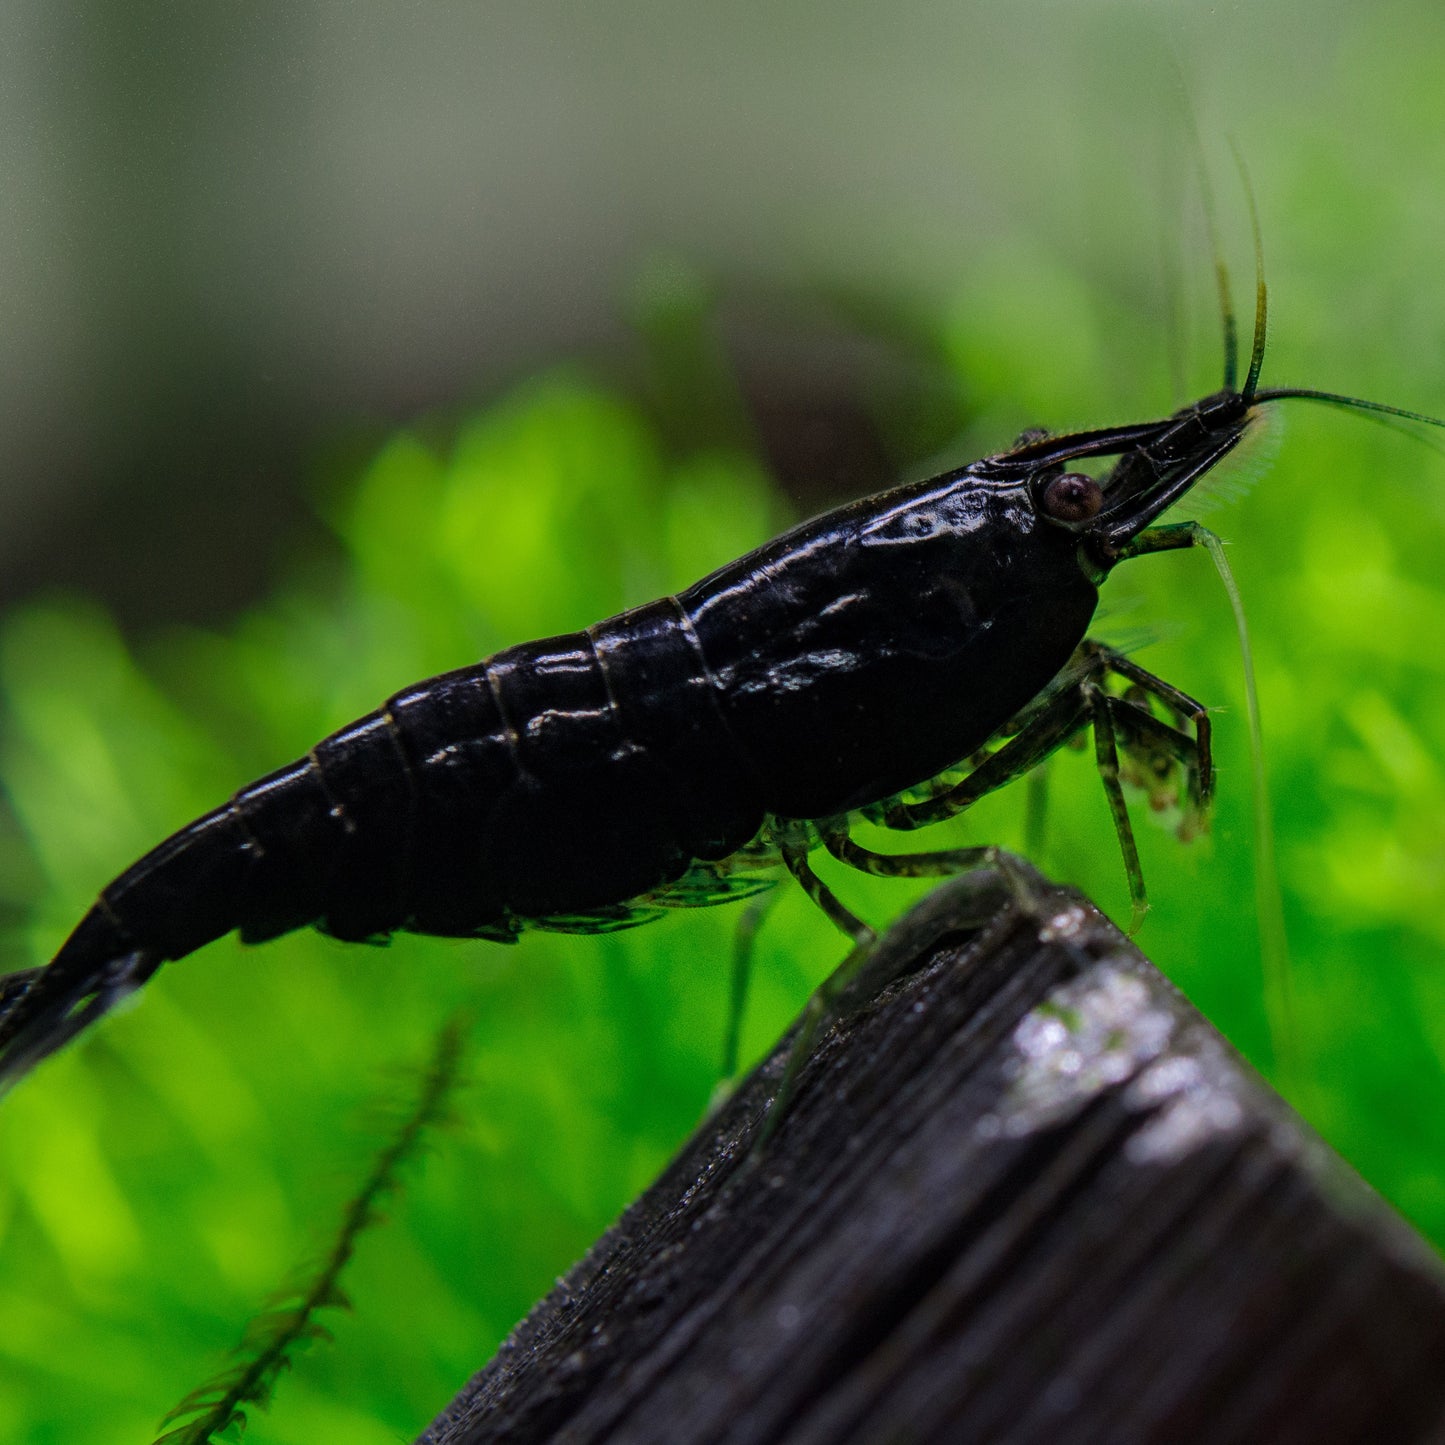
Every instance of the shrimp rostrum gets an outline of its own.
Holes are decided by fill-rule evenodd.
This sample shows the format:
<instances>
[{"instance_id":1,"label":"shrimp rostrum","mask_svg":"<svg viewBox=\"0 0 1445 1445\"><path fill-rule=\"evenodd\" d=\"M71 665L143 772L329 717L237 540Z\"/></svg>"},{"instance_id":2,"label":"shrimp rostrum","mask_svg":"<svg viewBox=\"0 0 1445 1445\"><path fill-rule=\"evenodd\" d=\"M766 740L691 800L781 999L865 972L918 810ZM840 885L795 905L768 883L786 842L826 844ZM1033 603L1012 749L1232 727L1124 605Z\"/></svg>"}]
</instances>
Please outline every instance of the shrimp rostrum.
<instances>
[{"instance_id":1,"label":"shrimp rostrum","mask_svg":"<svg viewBox=\"0 0 1445 1445\"><path fill-rule=\"evenodd\" d=\"M687 588L577 632L510 647L482 662L416 684L168 838L109 883L49 964L0 979L0 1088L88 1026L159 969L235 929L252 944L310 925L343 940L377 940L399 930L511 942L525 929L600 932L644 923L666 908L718 904L764 890L786 869L855 941L871 936L810 867L817 848L865 872L922 874L966 868L995 856L987 847L896 855L868 851L852 836L860 820L907 831L947 818L1031 768L1090 727L1137 906L1144 892L1120 782L1120 754L1173 775L1185 806L1207 808L1212 780L1206 709L1087 635L1104 578L1122 561L1211 539L1197 524L1155 525L1162 514L1236 447L1264 403L1299 396L1377 410L1396 410L1323 392L1257 388L1265 334L1262 285L1248 378L1236 388L1230 356L1223 389L1161 420L1065 434L1026 433L1011 450L842 506L797 527Z\"/></svg>"}]
</instances>

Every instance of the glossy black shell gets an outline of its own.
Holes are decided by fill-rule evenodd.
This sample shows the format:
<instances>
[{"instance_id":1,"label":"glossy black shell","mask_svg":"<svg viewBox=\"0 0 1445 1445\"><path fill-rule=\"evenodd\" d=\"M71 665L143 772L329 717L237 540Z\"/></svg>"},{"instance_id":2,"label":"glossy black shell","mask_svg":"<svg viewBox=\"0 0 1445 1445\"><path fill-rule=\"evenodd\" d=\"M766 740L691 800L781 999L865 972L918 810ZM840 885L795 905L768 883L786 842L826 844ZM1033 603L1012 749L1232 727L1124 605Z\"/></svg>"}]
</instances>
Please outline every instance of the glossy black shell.
<instances>
[{"instance_id":1,"label":"glossy black shell","mask_svg":"<svg viewBox=\"0 0 1445 1445\"><path fill-rule=\"evenodd\" d=\"M168 839L111 883L56 960L70 966L140 948L172 960L237 927L252 942L312 923L343 939L371 938L398 930L507 937L528 921L582 915L665 889L699 860L721 860L755 839L768 816L821 819L888 797L964 759L1049 684L1082 638L1098 600L1072 532L1037 519L1026 477L999 478L976 466L856 502L809 521L671 597L619 614L584 631L506 649L482 663L420 683Z\"/></svg>"}]
</instances>

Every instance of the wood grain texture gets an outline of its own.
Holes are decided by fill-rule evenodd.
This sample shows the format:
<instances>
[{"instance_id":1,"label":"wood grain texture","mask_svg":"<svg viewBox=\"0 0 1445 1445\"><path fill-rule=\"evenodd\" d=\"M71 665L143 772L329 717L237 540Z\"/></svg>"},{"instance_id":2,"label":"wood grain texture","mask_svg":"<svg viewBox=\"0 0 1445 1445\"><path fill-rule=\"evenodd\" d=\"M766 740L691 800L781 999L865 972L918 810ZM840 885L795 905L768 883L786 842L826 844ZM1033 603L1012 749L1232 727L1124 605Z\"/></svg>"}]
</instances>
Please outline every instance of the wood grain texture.
<instances>
[{"instance_id":1,"label":"wood grain texture","mask_svg":"<svg viewBox=\"0 0 1445 1445\"><path fill-rule=\"evenodd\" d=\"M669 1169L532 1313L422 1437L422 1445L557 1441L830 1445L834 1442L1073 1442L1267 1445L1445 1440L1445 1272L1432 1252L1260 1082L1165 979L1078 894L1043 884L1027 909L980 873L942 887L894 928L809 1059L780 1125L758 1154L749 1151L786 1062L786 1042L692 1138Z\"/></svg>"}]
</instances>

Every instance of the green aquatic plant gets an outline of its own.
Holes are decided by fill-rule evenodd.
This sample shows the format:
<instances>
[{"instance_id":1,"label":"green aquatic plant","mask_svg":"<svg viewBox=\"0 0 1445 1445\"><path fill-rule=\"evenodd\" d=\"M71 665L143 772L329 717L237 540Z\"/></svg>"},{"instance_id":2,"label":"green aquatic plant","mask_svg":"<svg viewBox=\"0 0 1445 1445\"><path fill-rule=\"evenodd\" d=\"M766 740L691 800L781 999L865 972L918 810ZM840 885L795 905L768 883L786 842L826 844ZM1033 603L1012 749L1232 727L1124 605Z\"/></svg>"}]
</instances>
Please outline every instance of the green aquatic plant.
<instances>
[{"instance_id":1,"label":"green aquatic plant","mask_svg":"<svg viewBox=\"0 0 1445 1445\"><path fill-rule=\"evenodd\" d=\"M377 1155L369 1175L345 1209L340 1225L321 1261L275 1295L264 1310L251 1319L230 1365L185 1396L162 1420L162 1426L184 1421L158 1438L154 1445L207 1445L221 1433L237 1438L247 1424L247 1407L267 1409L281 1374L292 1367L297 1353L316 1341L332 1341L333 1335L316 1317L324 1310L349 1310L352 1306L340 1283L363 1231L383 1221L383 1204L396 1198L403 1186L403 1170L426 1149L433 1133L451 1117L451 1101L459 1082L463 1032L461 1021L452 1020L439 1031L431 1058L422 1072L417 1095L387 1144Z\"/></svg>"}]
</instances>

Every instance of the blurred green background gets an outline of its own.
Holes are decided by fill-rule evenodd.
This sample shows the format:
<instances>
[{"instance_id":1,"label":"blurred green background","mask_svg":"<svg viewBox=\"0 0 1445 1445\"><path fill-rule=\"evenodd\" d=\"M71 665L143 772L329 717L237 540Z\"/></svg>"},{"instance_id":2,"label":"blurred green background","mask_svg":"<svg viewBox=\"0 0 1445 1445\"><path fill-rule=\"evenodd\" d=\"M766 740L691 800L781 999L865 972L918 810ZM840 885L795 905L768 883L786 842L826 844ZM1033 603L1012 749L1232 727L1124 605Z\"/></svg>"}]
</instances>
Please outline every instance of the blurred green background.
<instances>
[{"instance_id":1,"label":"blurred green background","mask_svg":"<svg viewBox=\"0 0 1445 1445\"><path fill-rule=\"evenodd\" d=\"M1274 307L1266 382L1322 386L1445 413L1445 134L1439 102L1445 31L1432 4L1060 4L398 7L34 6L10 12L0 100L0 478L0 676L7 813L0 839L7 967L46 959L102 883L165 834L411 680L674 589L826 502L1001 448L1025 425L1072 427L1153 416L1218 384L1219 348L1190 119L1201 133L1241 305L1248 299L1248 222L1224 138L1237 137L1258 193ZM382 1442L413 1436L534 1300L657 1171L697 1119L716 1077L733 911L713 909L608 938L528 938L516 949L405 938L380 951L300 935L249 951L229 940L161 973L136 1007L42 1070L0 1108L0 1438L29 1442L147 1440L166 1408L212 1371L267 1292L320 1247L383 1137L372 1101L398 1097L456 1006L477 1011L461 1115L357 1257L335 1346L305 1356L247 1440ZM1291 961L1294 1067L1278 1082L1330 1142L1437 1241L1445 1241L1445 587L1445 461L1389 429L1296 402L1231 474L1259 482L1206 514L1229 541L1255 634ZM1122 568L1105 593L1107 635L1152 638L1145 663L1219 709L1220 800L1212 837L1189 848L1141 824L1153 908L1139 941L1255 1063L1276 1066L1264 1010L1240 671L1228 609L1204 557L1181 554ZM1046 867L1127 916L1121 865L1087 757L1055 764ZM763 935L746 1047L764 1051L841 949L803 901L785 897ZM960 838L1018 842L1021 804L1006 794L951 829ZM908 890L849 876L838 886L878 922L897 914Z\"/></svg>"}]
</instances>

